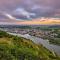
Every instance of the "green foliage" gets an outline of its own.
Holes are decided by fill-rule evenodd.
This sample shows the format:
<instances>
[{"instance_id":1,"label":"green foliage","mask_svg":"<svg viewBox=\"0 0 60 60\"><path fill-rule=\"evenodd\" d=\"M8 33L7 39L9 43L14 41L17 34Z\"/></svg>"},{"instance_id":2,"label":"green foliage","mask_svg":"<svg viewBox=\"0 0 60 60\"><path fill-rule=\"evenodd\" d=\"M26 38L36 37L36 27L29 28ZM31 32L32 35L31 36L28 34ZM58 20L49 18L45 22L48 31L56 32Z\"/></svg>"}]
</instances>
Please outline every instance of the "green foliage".
<instances>
[{"instance_id":1,"label":"green foliage","mask_svg":"<svg viewBox=\"0 0 60 60\"><path fill-rule=\"evenodd\" d=\"M32 42L32 41L21 37L13 36L10 35L5 32L0 31L1 34L0 35L2 35L2 37L0 39L0 60L60 60L60 59L57 55L53 55L53 53L49 51L41 45L38 45Z\"/></svg>"},{"instance_id":2,"label":"green foliage","mask_svg":"<svg viewBox=\"0 0 60 60\"><path fill-rule=\"evenodd\" d=\"M0 38L5 37L12 37L14 36L10 35L3 31L0 31Z\"/></svg>"}]
</instances>

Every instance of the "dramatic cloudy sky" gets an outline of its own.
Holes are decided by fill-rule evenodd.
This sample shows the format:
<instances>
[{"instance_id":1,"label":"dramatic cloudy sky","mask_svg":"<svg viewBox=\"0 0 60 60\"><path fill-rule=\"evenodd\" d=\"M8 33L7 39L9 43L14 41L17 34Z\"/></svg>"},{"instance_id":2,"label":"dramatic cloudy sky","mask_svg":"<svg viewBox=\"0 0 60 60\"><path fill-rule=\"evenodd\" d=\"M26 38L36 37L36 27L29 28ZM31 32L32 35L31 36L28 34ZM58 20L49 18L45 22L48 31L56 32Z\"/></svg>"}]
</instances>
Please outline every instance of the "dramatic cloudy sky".
<instances>
[{"instance_id":1,"label":"dramatic cloudy sky","mask_svg":"<svg viewBox=\"0 0 60 60\"><path fill-rule=\"evenodd\" d=\"M26 15L27 18L31 17L29 16L38 17L60 17L60 0L0 0L0 11L4 11L13 15L17 15L15 14L20 15L18 14L22 15ZM21 10L22 10L22 11L21 12ZM22 13L23 12L25 13ZM28 15L28 16L27 17L27 15Z\"/></svg>"}]
</instances>

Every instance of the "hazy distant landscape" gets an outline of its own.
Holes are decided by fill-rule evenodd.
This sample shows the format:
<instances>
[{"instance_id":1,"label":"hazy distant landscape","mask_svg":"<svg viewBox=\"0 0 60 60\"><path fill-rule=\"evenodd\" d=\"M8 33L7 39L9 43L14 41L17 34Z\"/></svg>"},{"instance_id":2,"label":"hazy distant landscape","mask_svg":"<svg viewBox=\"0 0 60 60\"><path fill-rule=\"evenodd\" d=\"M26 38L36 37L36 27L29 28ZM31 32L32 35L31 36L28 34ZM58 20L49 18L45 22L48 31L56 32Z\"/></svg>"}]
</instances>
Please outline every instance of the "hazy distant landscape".
<instances>
[{"instance_id":1,"label":"hazy distant landscape","mask_svg":"<svg viewBox=\"0 0 60 60\"><path fill-rule=\"evenodd\" d=\"M39 44L38 45L33 42L33 41L20 37L11 35L3 31L0 31L0 59L3 60L17 60L15 59L20 60L27 60L25 59L30 60L55 60L53 59L58 60L60 60L60 57L59 57L53 52L46 49L46 48Z\"/></svg>"},{"instance_id":2,"label":"hazy distant landscape","mask_svg":"<svg viewBox=\"0 0 60 60\"><path fill-rule=\"evenodd\" d=\"M27 26L13 25L0 25L0 28L7 31L8 32L16 33L19 34L17 33L22 34L31 34L29 35L34 36L45 39L48 39L50 42L51 43L55 44L60 45L60 25L31 25Z\"/></svg>"},{"instance_id":3,"label":"hazy distant landscape","mask_svg":"<svg viewBox=\"0 0 60 60\"><path fill-rule=\"evenodd\" d=\"M60 49L59 48L60 48L60 25L27 25L25 26L23 25L22 27L21 25L0 25L0 28L2 31L8 32L13 34L17 34L18 35L18 34L25 35L25 34L28 34L35 37L43 39L47 41L48 40L49 41L49 44L53 44L53 46L49 48L52 48L54 52L59 55L60 55ZM42 44L43 46L46 47L47 49L50 49L47 47L46 46L48 46L48 45L45 46ZM54 49L56 49L56 51L54 51ZM26 35L26 37L29 37ZM30 39L30 38L27 38L27 39ZM38 42L38 40L36 40ZM43 40L41 40L42 42ZM45 43L44 41L43 43ZM56 45L56 47L54 45ZM53 49L52 47L54 47ZM58 48L57 50L56 48ZM47 42L46 42L48 44ZM33 41L34 42L34 41ZM38 43L39 44L39 43Z\"/></svg>"}]
</instances>

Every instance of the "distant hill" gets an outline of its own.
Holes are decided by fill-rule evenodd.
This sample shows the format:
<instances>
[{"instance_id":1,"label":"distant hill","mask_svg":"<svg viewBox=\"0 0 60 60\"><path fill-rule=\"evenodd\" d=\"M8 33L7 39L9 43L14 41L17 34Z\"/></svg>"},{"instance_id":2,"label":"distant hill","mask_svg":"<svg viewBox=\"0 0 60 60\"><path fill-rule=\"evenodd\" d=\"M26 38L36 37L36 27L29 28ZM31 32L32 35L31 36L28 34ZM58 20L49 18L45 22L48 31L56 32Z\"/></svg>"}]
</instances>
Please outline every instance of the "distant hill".
<instances>
[{"instance_id":1,"label":"distant hill","mask_svg":"<svg viewBox=\"0 0 60 60\"><path fill-rule=\"evenodd\" d=\"M60 28L60 25L51 25L53 26L49 26L49 28Z\"/></svg>"},{"instance_id":2,"label":"distant hill","mask_svg":"<svg viewBox=\"0 0 60 60\"><path fill-rule=\"evenodd\" d=\"M33 27L26 25L28 26L20 25L0 25L0 28L19 28L26 29L31 28Z\"/></svg>"}]
</instances>

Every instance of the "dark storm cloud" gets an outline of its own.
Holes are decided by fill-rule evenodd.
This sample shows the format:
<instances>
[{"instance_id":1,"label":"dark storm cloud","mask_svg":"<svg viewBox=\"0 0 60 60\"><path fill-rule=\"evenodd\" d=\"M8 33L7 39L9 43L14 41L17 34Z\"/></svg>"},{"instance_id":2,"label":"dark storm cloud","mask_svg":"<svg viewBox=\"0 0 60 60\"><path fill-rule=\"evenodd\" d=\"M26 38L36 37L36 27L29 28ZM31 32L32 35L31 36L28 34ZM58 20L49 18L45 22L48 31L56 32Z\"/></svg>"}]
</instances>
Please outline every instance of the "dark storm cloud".
<instances>
[{"instance_id":1,"label":"dark storm cloud","mask_svg":"<svg viewBox=\"0 0 60 60\"><path fill-rule=\"evenodd\" d=\"M31 12L36 13L37 18L39 16L47 17L51 17L54 16L52 17L56 16L60 16L60 0L0 0L0 10L5 11L10 13L14 11L14 10L20 8L18 7L22 8L21 7L26 9L27 11Z\"/></svg>"}]
</instances>

